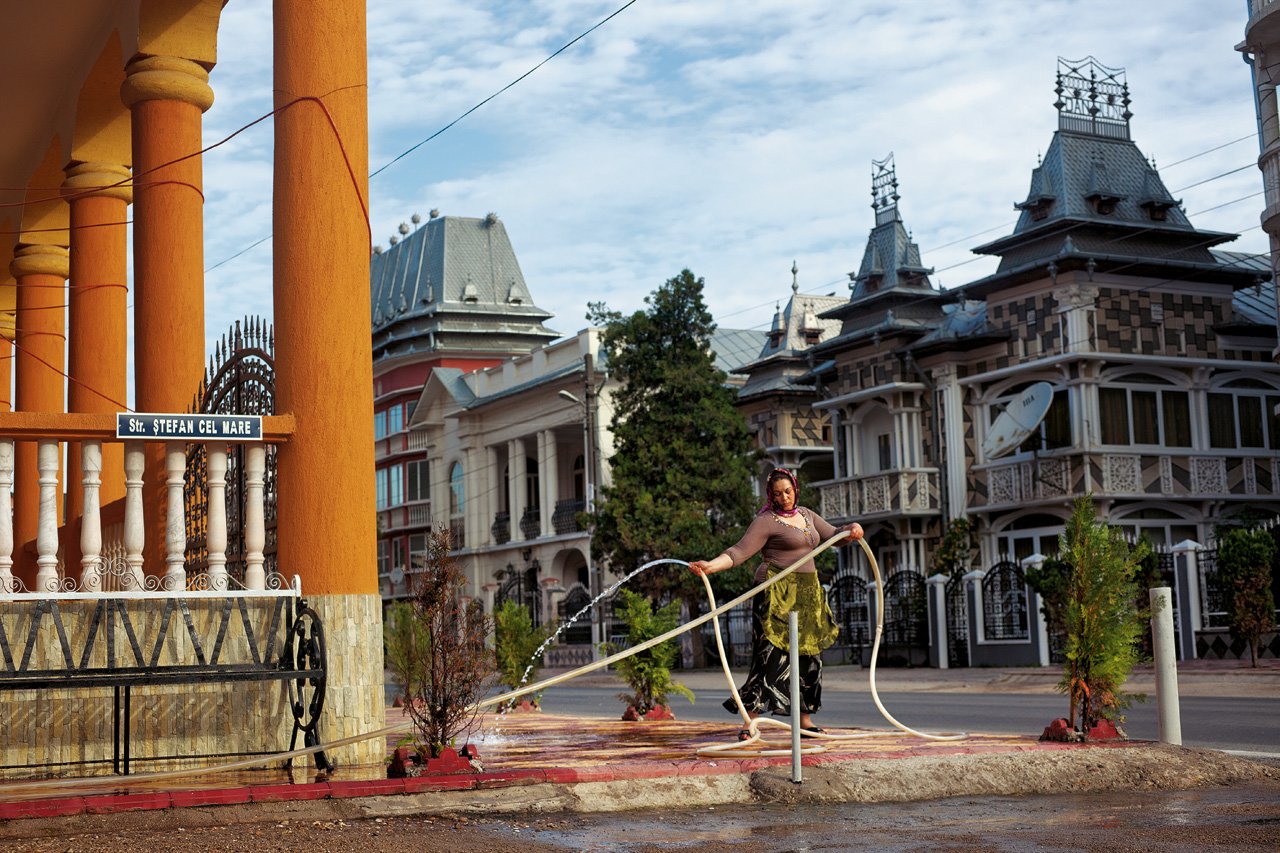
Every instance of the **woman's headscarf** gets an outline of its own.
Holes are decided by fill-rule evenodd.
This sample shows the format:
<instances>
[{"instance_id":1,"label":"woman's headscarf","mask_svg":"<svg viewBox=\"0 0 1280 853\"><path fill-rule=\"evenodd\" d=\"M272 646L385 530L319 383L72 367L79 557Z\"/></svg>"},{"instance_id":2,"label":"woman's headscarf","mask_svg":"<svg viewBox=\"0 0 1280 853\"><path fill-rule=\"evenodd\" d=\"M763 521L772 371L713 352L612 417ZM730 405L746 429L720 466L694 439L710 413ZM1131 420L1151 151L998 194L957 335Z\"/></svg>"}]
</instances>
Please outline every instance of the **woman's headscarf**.
<instances>
[{"instance_id":1,"label":"woman's headscarf","mask_svg":"<svg viewBox=\"0 0 1280 853\"><path fill-rule=\"evenodd\" d=\"M793 516L798 512L799 504L799 488L797 479L791 471L785 468L777 467L772 470L766 479L765 488L766 501L758 513L769 511L777 515L785 517ZM775 482L783 479L789 480L795 494L795 502L792 508L788 510L774 506L772 494L772 487Z\"/></svg>"}]
</instances>

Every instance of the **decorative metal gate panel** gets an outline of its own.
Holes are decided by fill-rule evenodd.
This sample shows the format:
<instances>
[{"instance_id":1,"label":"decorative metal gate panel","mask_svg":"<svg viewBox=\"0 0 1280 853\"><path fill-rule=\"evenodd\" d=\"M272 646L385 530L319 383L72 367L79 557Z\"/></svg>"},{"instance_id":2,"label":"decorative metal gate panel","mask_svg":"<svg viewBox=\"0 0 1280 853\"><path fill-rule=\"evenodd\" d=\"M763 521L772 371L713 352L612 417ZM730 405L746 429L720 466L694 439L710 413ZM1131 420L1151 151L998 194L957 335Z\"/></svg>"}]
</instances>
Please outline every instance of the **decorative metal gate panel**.
<instances>
[{"instance_id":1,"label":"decorative metal gate panel","mask_svg":"<svg viewBox=\"0 0 1280 853\"><path fill-rule=\"evenodd\" d=\"M528 608L532 624L537 627L543 624L542 599L537 581L537 570L532 568L516 570L504 580L495 596L494 603L495 610L508 600L513 601Z\"/></svg>"},{"instance_id":2,"label":"decorative metal gate panel","mask_svg":"<svg viewBox=\"0 0 1280 853\"><path fill-rule=\"evenodd\" d=\"M969 652L969 644L968 611L966 589L966 583L959 575L948 580L944 588L944 594L946 611L947 639L946 651L949 667L966 667L970 665Z\"/></svg>"},{"instance_id":3,"label":"decorative metal gate panel","mask_svg":"<svg viewBox=\"0 0 1280 853\"><path fill-rule=\"evenodd\" d=\"M898 647L897 652L905 659L901 662L908 666L927 663L928 653L927 599L925 579L922 574L910 569L905 569L890 576L885 582L885 605L883 642L890 647ZM891 665L896 662L896 655L890 650L884 663Z\"/></svg>"},{"instance_id":4,"label":"decorative metal gate panel","mask_svg":"<svg viewBox=\"0 0 1280 853\"><path fill-rule=\"evenodd\" d=\"M867 643L869 616L866 580L851 574L836 577L829 590L828 599L834 619L840 630L836 645L848 650L849 659L853 661L861 661L861 651Z\"/></svg>"},{"instance_id":5,"label":"decorative metal gate panel","mask_svg":"<svg viewBox=\"0 0 1280 853\"><path fill-rule=\"evenodd\" d=\"M272 415L275 409L274 366L274 341L272 327L262 318L248 317L239 322L219 341L211 358L204 384L192 411L209 414L243 414ZM188 457L185 481L187 547L185 556L188 573L207 569L206 539L208 506L205 445L196 445ZM243 528L246 489L243 445L229 444L226 485L227 549L226 571L238 582L243 584L246 552ZM277 570L277 465L275 447L266 447L266 471L263 491L266 538L264 550L264 569L269 575Z\"/></svg>"},{"instance_id":6,"label":"decorative metal gate panel","mask_svg":"<svg viewBox=\"0 0 1280 853\"><path fill-rule=\"evenodd\" d=\"M981 582L983 610L983 637L987 640L1030 640L1029 628L1028 599L1025 576L1020 566L1012 561L1005 560L998 563L989 570Z\"/></svg>"}]
</instances>

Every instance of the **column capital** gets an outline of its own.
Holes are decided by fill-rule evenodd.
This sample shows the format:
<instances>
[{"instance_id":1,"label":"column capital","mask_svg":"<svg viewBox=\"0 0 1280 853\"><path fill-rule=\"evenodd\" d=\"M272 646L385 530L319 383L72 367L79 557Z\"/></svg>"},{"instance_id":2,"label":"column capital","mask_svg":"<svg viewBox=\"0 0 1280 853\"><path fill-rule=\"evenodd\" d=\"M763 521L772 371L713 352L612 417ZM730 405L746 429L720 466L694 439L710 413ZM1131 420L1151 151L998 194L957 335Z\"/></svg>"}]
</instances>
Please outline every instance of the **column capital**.
<instances>
[{"instance_id":1,"label":"column capital","mask_svg":"<svg viewBox=\"0 0 1280 853\"><path fill-rule=\"evenodd\" d=\"M55 245L32 244L19 246L10 265L10 272L16 278L38 274L55 276L65 279L69 274L69 253L67 248Z\"/></svg>"},{"instance_id":2,"label":"column capital","mask_svg":"<svg viewBox=\"0 0 1280 853\"><path fill-rule=\"evenodd\" d=\"M99 162L79 162L69 166L65 170L66 177L62 185L63 196L70 202L87 197L104 197L118 199L130 204L134 198L132 184L128 182L132 174L131 170L124 165Z\"/></svg>"},{"instance_id":3,"label":"column capital","mask_svg":"<svg viewBox=\"0 0 1280 853\"><path fill-rule=\"evenodd\" d=\"M208 82L209 78L208 72L200 65L190 60L169 56L150 56L135 59L126 66L126 77L121 87L121 97L125 105L131 108L139 102L147 100L175 100L195 105L203 112L207 111L214 103L214 93Z\"/></svg>"}]
</instances>

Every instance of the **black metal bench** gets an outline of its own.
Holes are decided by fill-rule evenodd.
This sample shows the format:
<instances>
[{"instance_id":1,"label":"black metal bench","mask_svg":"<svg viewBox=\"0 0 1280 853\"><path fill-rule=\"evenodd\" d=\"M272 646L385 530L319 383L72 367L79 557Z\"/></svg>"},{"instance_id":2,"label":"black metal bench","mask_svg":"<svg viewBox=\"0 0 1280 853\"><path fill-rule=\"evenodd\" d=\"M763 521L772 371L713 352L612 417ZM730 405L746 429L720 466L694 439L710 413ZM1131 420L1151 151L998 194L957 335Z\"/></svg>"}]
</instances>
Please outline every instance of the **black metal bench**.
<instances>
[{"instance_id":1,"label":"black metal bench","mask_svg":"<svg viewBox=\"0 0 1280 853\"><path fill-rule=\"evenodd\" d=\"M0 593L0 607L18 613L30 609L25 640L11 636L0 618L0 691L95 688L112 687L113 772L126 775L130 773L132 691L134 687L197 684L281 681L288 684L288 703L294 719L288 750L296 749L299 732L306 747L319 746L318 726L325 698L327 660L323 627L317 614L301 599L296 583L291 589L259 592L235 591L64 593ZM69 638L62 610L70 600L87 602L88 628L74 645ZM208 645L195 625L190 603L200 598L213 603L210 612L217 620L216 638ZM170 631L179 614L189 642L189 659L161 663L163 649L176 645ZM229 660L225 640L238 612L248 651L244 659ZM254 598L270 602L270 621L264 634L254 628L247 604ZM161 611L155 635L141 639L136 622L153 608ZM61 665L31 668L41 649ZM47 619L56 636L56 645L39 641ZM313 757L318 769L335 769L322 750Z\"/></svg>"}]
</instances>

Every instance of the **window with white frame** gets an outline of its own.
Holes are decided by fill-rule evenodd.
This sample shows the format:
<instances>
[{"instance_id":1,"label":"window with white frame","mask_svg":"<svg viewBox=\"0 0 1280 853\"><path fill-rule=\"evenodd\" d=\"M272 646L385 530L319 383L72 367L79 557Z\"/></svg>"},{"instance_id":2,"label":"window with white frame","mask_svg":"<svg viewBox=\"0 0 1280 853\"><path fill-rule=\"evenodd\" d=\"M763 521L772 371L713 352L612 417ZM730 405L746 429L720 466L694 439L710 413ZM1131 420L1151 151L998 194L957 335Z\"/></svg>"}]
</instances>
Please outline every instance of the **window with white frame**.
<instances>
[{"instance_id":1,"label":"window with white frame","mask_svg":"<svg viewBox=\"0 0 1280 853\"><path fill-rule=\"evenodd\" d=\"M403 416L404 412L402 404L397 403L387 409L387 433L390 435L401 431L404 425Z\"/></svg>"},{"instance_id":2,"label":"window with white frame","mask_svg":"<svg viewBox=\"0 0 1280 853\"><path fill-rule=\"evenodd\" d=\"M387 435L387 419L386 410L375 412L375 440L383 438Z\"/></svg>"},{"instance_id":3,"label":"window with white frame","mask_svg":"<svg viewBox=\"0 0 1280 853\"><path fill-rule=\"evenodd\" d=\"M1280 449L1280 432L1274 412L1276 405L1280 403L1280 395L1275 388L1258 380L1244 378L1232 381L1207 394L1208 411L1209 443L1211 447L1225 449Z\"/></svg>"},{"instance_id":4,"label":"window with white frame","mask_svg":"<svg viewBox=\"0 0 1280 853\"><path fill-rule=\"evenodd\" d=\"M378 572L380 576L384 576L390 573L391 565L390 541L385 539L380 539L377 543L377 556Z\"/></svg>"},{"instance_id":5,"label":"window with white frame","mask_svg":"<svg viewBox=\"0 0 1280 853\"><path fill-rule=\"evenodd\" d=\"M1134 446L1192 447L1192 437L1189 393L1163 377L1144 374L1132 374L1108 382L1099 389L1100 438L1103 445Z\"/></svg>"},{"instance_id":6,"label":"window with white frame","mask_svg":"<svg viewBox=\"0 0 1280 853\"><path fill-rule=\"evenodd\" d=\"M451 469L449 486L450 492L450 514L453 518L463 514L465 502L464 473L461 463L455 462Z\"/></svg>"},{"instance_id":7,"label":"window with white frame","mask_svg":"<svg viewBox=\"0 0 1280 853\"><path fill-rule=\"evenodd\" d=\"M384 469L388 471L389 485L389 506L396 506L404 503L404 480L403 465L396 464L387 469Z\"/></svg>"},{"instance_id":8,"label":"window with white frame","mask_svg":"<svg viewBox=\"0 0 1280 853\"><path fill-rule=\"evenodd\" d=\"M409 549L409 571L420 571L425 568L426 564L427 550L427 538L426 534L415 534L408 537Z\"/></svg>"},{"instance_id":9,"label":"window with white frame","mask_svg":"<svg viewBox=\"0 0 1280 853\"><path fill-rule=\"evenodd\" d=\"M381 510L386 509L389 505L388 501L389 493L388 489L389 477L387 468L380 468L376 470L376 509Z\"/></svg>"},{"instance_id":10,"label":"window with white frame","mask_svg":"<svg viewBox=\"0 0 1280 853\"><path fill-rule=\"evenodd\" d=\"M408 502L424 501L429 499L429 464L427 460L415 460L405 463L406 479L406 494Z\"/></svg>"}]
</instances>

